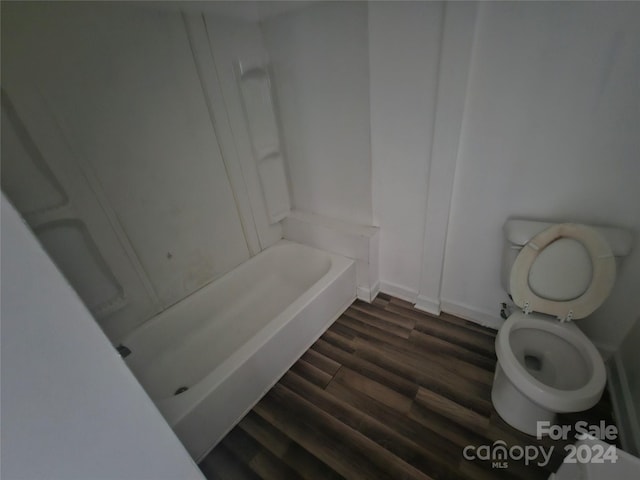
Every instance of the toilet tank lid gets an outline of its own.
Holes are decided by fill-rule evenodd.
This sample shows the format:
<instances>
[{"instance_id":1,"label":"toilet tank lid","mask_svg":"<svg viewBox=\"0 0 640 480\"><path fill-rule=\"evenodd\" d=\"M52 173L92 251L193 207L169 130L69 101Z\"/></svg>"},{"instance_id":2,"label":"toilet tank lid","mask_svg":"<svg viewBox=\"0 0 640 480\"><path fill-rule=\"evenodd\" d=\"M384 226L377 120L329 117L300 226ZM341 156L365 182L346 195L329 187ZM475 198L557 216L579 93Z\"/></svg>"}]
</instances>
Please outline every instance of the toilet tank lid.
<instances>
[{"instance_id":1,"label":"toilet tank lid","mask_svg":"<svg viewBox=\"0 0 640 480\"><path fill-rule=\"evenodd\" d=\"M515 246L523 246L539 233L545 230L555 224L564 222L549 222L520 219L508 219L503 228L506 240ZM626 256L630 253L633 241L633 237L630 231L622 228L590 225L589 226L602 234L607 241L614 255L618 257Z\"/></svg>"}]
</instances>

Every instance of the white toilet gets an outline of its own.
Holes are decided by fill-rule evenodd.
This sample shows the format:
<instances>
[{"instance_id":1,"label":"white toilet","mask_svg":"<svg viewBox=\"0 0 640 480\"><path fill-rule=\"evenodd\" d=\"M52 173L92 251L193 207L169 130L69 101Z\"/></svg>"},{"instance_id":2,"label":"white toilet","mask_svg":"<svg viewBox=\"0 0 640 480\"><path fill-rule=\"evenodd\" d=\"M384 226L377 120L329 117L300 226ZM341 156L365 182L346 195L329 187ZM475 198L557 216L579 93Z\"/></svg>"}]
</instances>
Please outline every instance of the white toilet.
<instances>
[{"instance_id":1,"label":"white toilet","mask_svg":"<svg viewBox=\"0 0 640 480\"><path fill-rule=\"evenodd\" d=\"M506 241L503 259L503 283L519 310L509 316L498 332L495 345L498 362L492 389L492 402L501 418L516 429L531 435L537 435L537 421L549 421L553 425L557 413L582 411L592 407L599 401L606 382L606 372L602 357L588 338L572 321L589 315L601 305L610 293L616 278L616 257L628 256L632 240L630 232L617 228L597 227L566 223L560 224L522 220L508 220L504 227Z\"/></svg>"}]
</instances>

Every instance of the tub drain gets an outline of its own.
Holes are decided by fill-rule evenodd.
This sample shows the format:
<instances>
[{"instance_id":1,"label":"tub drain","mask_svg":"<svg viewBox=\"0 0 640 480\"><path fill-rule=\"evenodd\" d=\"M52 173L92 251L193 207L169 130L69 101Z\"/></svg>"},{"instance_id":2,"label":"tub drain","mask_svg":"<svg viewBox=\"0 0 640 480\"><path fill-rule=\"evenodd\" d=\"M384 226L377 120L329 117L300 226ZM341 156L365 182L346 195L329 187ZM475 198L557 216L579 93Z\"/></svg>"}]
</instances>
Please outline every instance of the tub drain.
<instances>
[{"instance_id":1,"label":"tub drain","mask_svg":"<svg viewBox=\"0 0 640 480\"><path fill-rule=\"evenodd\" d=\"M180 387L174 392L174 395L178 395L188 390L188 387L184 386Z\"/></svg>"}]
</instances>

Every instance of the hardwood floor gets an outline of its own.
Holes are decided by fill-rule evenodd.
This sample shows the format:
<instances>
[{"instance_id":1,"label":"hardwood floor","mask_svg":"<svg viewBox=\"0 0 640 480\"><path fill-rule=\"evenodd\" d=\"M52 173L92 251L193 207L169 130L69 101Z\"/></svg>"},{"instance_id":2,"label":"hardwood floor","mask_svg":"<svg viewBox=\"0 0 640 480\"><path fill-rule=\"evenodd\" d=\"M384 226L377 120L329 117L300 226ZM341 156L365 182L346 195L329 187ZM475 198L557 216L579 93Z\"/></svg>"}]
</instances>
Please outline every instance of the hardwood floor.
<instances>
[{"instance_id":1,"label":"hardwood floor","mask_svg":"<svg viewBox=\"0 0 640 480\"><path fill-rule=\"evenodd\" d=\"M208 479L335 479L339 478L358 479L545 479L562 463L565 442L540 441L514 430L503 422L492 407L490 395L495 364L494 331L446 314L436 317L420 312L404 301L381 294L371 305L357 300L301 358L248 414L199 465ZM544 467L508 459L508 468L492 468L491 461L467 460L462 456L465 445L490 446L499 439L509 445L554 447L550 463ZM574 417L564 417L562 421L572 425L580 418L596 424L600 419L612 424L610 403L606 394L597 406Z\"/></svg>"}]
</instances>

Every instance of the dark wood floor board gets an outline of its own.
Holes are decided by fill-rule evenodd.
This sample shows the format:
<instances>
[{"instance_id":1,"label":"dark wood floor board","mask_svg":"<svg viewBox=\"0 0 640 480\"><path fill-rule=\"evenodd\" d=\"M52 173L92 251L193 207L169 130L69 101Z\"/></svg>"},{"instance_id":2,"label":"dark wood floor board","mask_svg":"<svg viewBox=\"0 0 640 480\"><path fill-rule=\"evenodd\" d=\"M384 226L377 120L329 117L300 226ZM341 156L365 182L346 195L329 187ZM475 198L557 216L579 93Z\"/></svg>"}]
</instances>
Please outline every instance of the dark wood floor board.
<instances>
[{"instance_id":1,"label":"dark wood floor board","mask_svg":"<svg viewBox=\"0 0 640 480\"><path fill-rule=\"evenodd\" d=\"M389 387L355 371L343 366L337 373L332 381L344 385L362 392L366 395L404 414L408 413L414 397L415 390L411 396L406 396Z\"/></svg>"},{"instance_id":2,"label":"dark wood floor board","mask_svg":"<svg viewBox=\"0 0 640 480\"><path fill-rule=\"evenodd\" d=\"M241 429L234 429L225 437L222 443L229 451L245 464L260 478L271 480L291 479L302 478L293 469L283 462L262 445Z\"/></svg>"},{"instance_id":3,"label":"dark wood floor board","mask_svg":"<svg viewBox=\"0 0 640 480\"><path fill-rule=\"evenodd\" d=\"M416 320L405 316L401 316L387 310L379 305L373 304L369 304L360 300L356 300L349 308L348 311L356 311L368 314L383 321L397 325L402 328L412 330L416 325Z\"/></svg>"},{"instance_id":4,"label":"dark wood floor board","mask_svg":"<svg viewBox=\"0 0 640 480\"><path fill-rule=\"evenodd\" d=\"M355 337L366 338L373 338L397 345L406 345L406 339L400 337L392 334L387 331L352 317L346 313L337 319L335 324L330 329L336 329L342 332L352 333ZM339 329L342 327L347 327L346 328Z\"/></svg>"},{"instance_id":5,"label":"dark wood floor board","mask_svg":"<svg viewBox=\"0 0 640 480\"><path fill-rule=\"evenodd\" d=\"M286 454L292 444L292 442L290 438L278 430L270 423L265 421L255 413L251 411L242 419L237 428L241 429L270 451L275 455L281 458Z\"/></svg>"},{"instance_id":6,"label":"dark wood floor board","mask_svg":"<svg viewBox=\"0 0 640 480\"><path fill-rule=\"evenodd\" d=\"M420 332L428 334L445 340L491 358L495 358L495 340L493 336L485 335L480 335L464 327L430 317L426 317L416 321L415 329Z\"/></svg>"},{"instance_id":7,"label":"dark wood floor board","mask_svg":"<svg viewBox=\"0 0 640 480\"><path fill-rule=\"evenodd\" d=\"M391 372L412 382L418 386L428 388L461 404L479 413L487 415L491 411L490 394L490 387L483 383L457 375L454 369L444 367L436 363L429 364L422 359L417 359L396 351L387 349L377 349L375 344L369 343L358 345L355 355L368 360L386 371Z\"/></svg>"},{"instance_id":8,"label":"dark wood floor board","mask_svg":"<svg viewBox=\"0 0 640 480\"><path fill-rule=\"evenodd\" d=\"M392 299L386 307L384 307L387 311L411 318L418 319L429 317L438 319L445 322L463 327L473 332L495 337L497 332L495 330L461 318L443 312L437 316L430 313L419 310L414 307L408 302L396 299Z\"/></svg>"},{"instance_id":9,"label":"dark wood floor board","mask_svg":"<svg viewBox=\"0 0 640 480\"><path fill-rule=\"evenodd\" d=\"M373 355L377 352L380 356L384 357L389 356L400 359L415 368L420 369L425 369L434 366L443 368L455 375L468 380L479 383L488 387L492 385L494 373L480 367L450 356L427 351L411 342L408 345L401 347L374 340L361 341L363 339L355 339L353 344L355 349L358 353L366 351Z\"/></svg>"},{"instance_id":10,"label":"dark wood floor board","mask_svg":"<svg viewBox=\"0 0 640 480\"><path fill-rule=\"evenodd\" d=\"M282 377L280 383L290 391L300 396L309 401L322 412L319 416L329 415L343 424L338 427L348 427L355 431L359 431L362 424L368 421L366 413L351 406L337 397L331 395L328 390L321 389L304 378L298 375L294 372L290 371Z\"/></svg>"},{"instance_id":11,"label":"dark wood floor board","mask_svg":"<svg viewBox=\"0 0 640 480\"><path fill-rule=\"evenodd\" d=\"M450 343L449 341L415 330L413 330L410 336L410 340L419 346L431 352L435 352L457 358L472 365L478 366L490 371L495 371L496 358L488 358L488 357L473 351L468 350L458 345Z\"/></svg>"},{"instance_id":12,"label":"dark wood floor board","mask_svg":"<svg viewBox=\"0 0 640 480\"><path fill-rule=\"evenodd\" d=\"M417 355L409 348L402 349L395 346L369 340L355 339L355 355L368 360L384 368L424 386L440 386L445 389L453 389L466 394L475 393L482 399L489 401L491 385L493 374L483 369L468 364L457 359L424 352Z\"/></svg>"},{"instance_id":13,"label":"dark wood floor board","mask_svg":"<svg viewBox=\"0 0 640 480\"><path fill-rule=\"evenodd\" d=\"M378 295L372 302L373 305L376 306L383 308L385 308L389 303L389 301L385 299L382 298Z\"/></svg>"},{"instance_id":14,"label":"dark wood floor board","mask_svg":"<svg viewBox=\"0 0 640 480\"><path fill-rule=\"evenodd\" d=\"M338 348L326 342L318 341L312 348L317 351L340 363L344 366L386 386L403 395L412 398L417 392L418 385L414 381L382 367L365 359L361 358L353 353L349 354Z\"/></svg>"},{"instance_id":15,"label":"dark wood floor board","mask_svg":"<svg viewBox=\"0 0 640 480\"><path fill-rule=\"evenodd\" d=\"M250 465L250 463L260 450L261 449L260 444L248 435L241 429L234 429L222 440L222 445L228 449L235 457L245 464Z\"/></svg>"},{"instance_id":16,"label":"dark wood floor board","mask_svg":"<svg viewBox=\"0 0 640 480\"><path fill-rule=\"evenodd\" d=\"M310 349L300 358L329 374L333 376L337 371L340 368L341 364L327 357L316 351Z\"/></svg>"},{"instance_id":17,"label":"dark wood floor board","mask_svg":"<svg viewBox=\"0 0 640 480\"><path fill-rule=\"evenodd\" d=\"M472 444L479 445L486 443L484 436L477 433L470 429L466 425L462 425L449 418L443 416L424 405L414 402L408 416L411 420L421 425L430 431L431 436L437 435L445 439L456 447L448 447L457 453L456 458L459 459L459 452L467 445Z\"/></svg>"},{"instance_id":18,"label":"dark wood floor board","mask_svg":"<svg viewBox=\"0 0 640 480\"><path fill-rule=\"evenodd\" d=\"M384 309L389 314L396 315L402 318L413 321L417 329L422 324L428 326L431 322L436 326L441 325L450 329L455 332L467 332L479 337L479 341L483 341L495 337L495 331L490 330L485 331L483 327L477 325L455 317L449 316L448 317L438 316L425 312L420 311L413 308L409 308L404 305L398 305L392 302ZM478 332L477 328L481 328L482 332ZM483 333L480 335L477 333Z\"/></svg>"},{"instance_id":19,"label":"dark wood floor board","mask_svg":"<svg viewBox=\"0 0 640 480\"><path fill-rule=\"evenodd\" d=\"M459 404L450 399L430 390L420 387L415 399L417 404L422 405L435 412L459 424L464 425L469 429L478 432L485 432L489 426L489 418Z\"/></svg>"},{"instance_id":20,"label":"dark wood floor board","mask_svg":"<svg viewBox=\"0 0 640 480\"><path fill-rule=\"evenodd\" d=\"M352 335L351 332L344 329L338 324L334 323L321 337L322 340L346 351L346 352L353 353L354 349L352 345L355 335Z\"/></svg>"},{"instance_id":21,"label":"dark wood floor board","mask_svg":"<svg viewBox=\"0 0 640 480\"><path fill-rule=\"evenodd\" d=\"M417 322L424 321L430 319L435 319L442 323L452 326L461 327L466 331L476 334L480 334L481 338L487 337L491 338L495 338L497 332L492 329L467 320L465 320L443 312L439 315L435 315L417 309L407 302L402 300L392 299L385 307L381 307L387 312Z\"/></svg>"},{"instance_id":22,"label":"dark wood floor board","mask_svg":"<svg viewBox=\"0 0 640 480\"><path fill-rule=\"evenodd\" d=\"M393 323L357 309L349 308L343 315L343 317L347 317L353 319L358 320L363 323L379 329L402 338L407 339L413 328L413 327L410 328Z\"/></svg>"},{"instance_id":23,"label":"dark wood floor board","mask_svg":"<svg viewBox=\"0 0 640 480\"><path fill-rule=\"evenodd\" d=\"M338 480L344 478L292 440L286 435L251 410L242 420L237 427L250 436L264 448L287 464L302 478L309 480Z\"/></svg>"},{"instance_id":24,"label":"dark wood floor board","mask_svg":"<svg viewBox=\"0 0 640 480\"><path fill-rule=\"evenodd\" d=\"M345 441L352 451L359 453L362 458L368 459L368 463L377 476L392 478L423 479L430 478L402 460L362 433L319 407L316 403L306 399L279 383L266 395L287 406L289 413L299 420L304 418L308 426L321 434L334 438L341 438ZM361 424L366 422L366 417L361 412L357 421ZM343 416L343 420L351 417Z\"/></svg>"},{"instance_id":25,"label":"dark wood floor board","mask_svg":"<svg viewBox=\"0 0 640 480\"><path fill-rule=\"evenodd\" d=\"M459 457L459 451L456 445L420 424L369 397L360 392L336 383L331 383L327 390L332 395L386 424L395 434L389 437L391 441L399 435L409 440L418 447L423 458L419 458L423 471L434 478L458 478L456 467Z\"/></svg>"},{"instance_id":26,"label":"dark wood floor board","mask_svg":"<svg viewBox=\"0 0 640 480\"><path fill-rule=\"evenodd\" d=\"M355 337L348 346L350 352L355 351L354 343L358 338L366 340L374 344L383 344L394 347L401 351L407 351L427 357L437 355L441 357L441 361L445 363L449 359L485 369L491 376L495 367L496 359L491 359L444 340L413 330L410 335L408 340L389 333L379 328L367 324L346 314L340 317L328 330Z\"/></svg>"},{"instance_id":27,"label":"dark wood floor board","mask_svg":"<svg viewBox=\"0 0 640 480\"><path fill-rule=\"evenodd\" d=\"M333 375L329 374L309 363L301 359L291 367L291 370L299 374L315 384L323 388L333 379Z\"/></svg>"},{"instance_id":28,"label":"dark wood floor board","mask_svg":"<svg viewBox=\"0 0 640 480\"><path fill-rule=\"evenodd\" d=\"M390 305L388 306L397 306L404 307L409 309L416 310L415 309L412 303L406 300L391 296L389 296L388 299Z\"/></svg>"},{"instance_id":29,"label":"dark wood floor board","mask_svg":"<svg viewBox=\"0 0 640 480\"><path fill-rule=\"evenodd\" d=\"M355 338L360 338L393 346L401 350L409 350L419 355L424 354L437 354L445 360L449 357L483 368L492 374L495 367L496 360L472 351L443 339L413 330L409 337L409 342L384 330L368 324L352 317L346 312L330 327L329 331L335 332ZM349 349L353 350L353 340L349 345Z\"/></svg>"},{"instance_id":30,"label":"dark wood floor board","mask_svg":"<svg viewBox=\"0 0 640 480\"><path fill-rule=\"evenodd\" d=\"M299 479L303 478L302 476L287 464L281 461L267 451L262 450L252 460L249 467L262 478L266 480L276 480Z\"/></svg>"},{"instance_id":31,"label":"dark wood floor board","mask_svg":"<svg viewBox=\"0 0 640 480\"><path fill-rule=\"evenodd\" d=\"M305 480L342 480L346 478L344 477L296 443L292 443L285 455L282 459L289 465Z\"/></svg>"},{"instance_id":32,"label":"dark wood floor board","mask_svg":"<svg viewBox=\"0 0 640 480\"><path fill-rule=\"evenodd\" d=\"M379 470L350 443L350 439L339 434L327 435L316 429L314 424L306 421L306 416L300 417L292 414L287 405L273 399L269 393L254 407L254 411L266 421L271 423L307 451L344 477L350 479L391 478L385 473Z\"/></svg>"},{"instance_id":33,"label":"dark wood floor board","mask_svg":"<svg viewBox=\"0 0 640 480\"><path fill-rule=\"evenodd\" d=\"M495 337L497 333L495 329L484 326L477 323L454 316L445 312L441 312L441 314L437 317L445 321L453 323L464 327L475 332L493 337Z\"/></svg>"},{"instance_id":34,"label":"dark wood floor board","mask_svg":"<svg viewBox=\"0 0 640 480\"><path fill-rule=\"evenodd\" d=\"M444 459L448 461L454 461L458 457L455 444L447 440L445 436L441 436L431 429L392 408L356 389L334 382L327 387L327 391L333 396L359 410L370 417L377 419L399 434L411 439L433 452L434 459Z\"/></svg>"},{"instance_id":35,"label":"dark wood floor board","mask_svg":"<svg viewBox=\"0 0 640 480\"><path fill-rule=\"evenodd\" d=\"M352 402L344 399L349 397L339 393L349 389L338 381L338 374L326 392L290 371L282 378L281 383L298 394L309 399L318 407L391 452L409 464L415 466L428 474L437 473L436 478L440 478L445 471L448 478L454 478L454 473L443 460L449 453L449 460L454 461L456 456L450 451L445 450L446 445L440 444L431 444L419 441L423 437L406 435L406 429L403 433L398 429L394 428L397 422L393 421L406 422L406 417L379 400L372 402L372 396L365 400L364 404L377 404L378 408L375 415L370 415L370 411L356 407ZM353 391L360 397L368 397L357 385Z\"/></svg>"},{"instance_id":36,"label":"dark wood floor board","mask_svg":"<svg viewBox=\"0 0 640 480\"><path fill-rule=\"evenodd\" d=\"M209 479L232 480L230 479L245 480L256 480L261 479L249 467L229 451L225 446L221 444L216 447L199 465L204 475Z\"/></svg>"},{"instance_id":37,"label":"dark wood floor board","mask_svg":"<svg viewBox=\"0 0 640 480\"><path fill-rule=\"evenodd\" d=\"M198 466L205 477L209 480L225 480L224 471L225 466L224 463L224 459L221 459L219 450L223 447L218 446L203 459L198 465Z\"/></svg>"},{"instance_id":38,"label":"dark wood floor board","mask_svg":"<svg viewBox=\"0 0 640 480\"><path fill-rule=\"evenodd\" d=\"M558 468L563 459L565 445L573 440L554 442L547 438L538 439L516 431L500 418L491 403L491 389L496 362L494 347L496 331L448 314L437 316L416 310L409 302L380 293L371 304L357 301L348 308L200 464L201 471L211 480L304 478L309 480L362 479L542 480ZM491 448L495 442L503 442L507 447L534 445L554 449L549 464L542 466L509 459L507 468L499 468L489 460L466 460L463 455L464 448L470 446ZM611 401L606 393L598 404L588 411L559 416L558 423L572 425L580 418L594 425L601 420L613 424Z\"/></svg>"}]
</instances>

